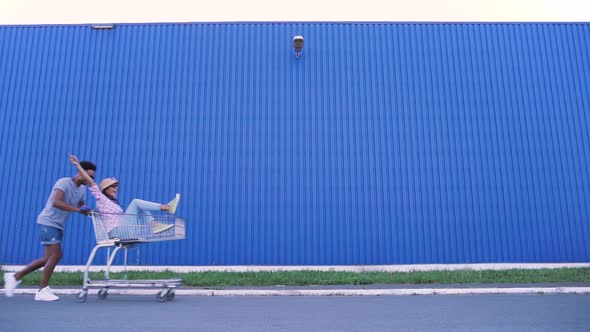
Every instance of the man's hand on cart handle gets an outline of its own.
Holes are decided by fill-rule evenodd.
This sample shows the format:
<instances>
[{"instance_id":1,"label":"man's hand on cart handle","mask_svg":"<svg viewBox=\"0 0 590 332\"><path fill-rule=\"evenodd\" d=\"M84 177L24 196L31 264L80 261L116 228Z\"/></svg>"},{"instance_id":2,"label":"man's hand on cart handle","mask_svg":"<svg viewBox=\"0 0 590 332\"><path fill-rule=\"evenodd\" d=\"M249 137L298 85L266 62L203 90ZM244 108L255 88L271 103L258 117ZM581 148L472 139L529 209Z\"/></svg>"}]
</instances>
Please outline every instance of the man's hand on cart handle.
<instances>
[{"instance_id":1,"label":"man's hand on cart handle","mask_svg":"<svg viewBox=\"0 0 590 332\"><path fill-rule=\"evenodd\" d=\"M79 212L84 215L88 216L92 211L92 209L86 206L82 206L78 209L80 210Z\"/></svg>"}]
</instances>

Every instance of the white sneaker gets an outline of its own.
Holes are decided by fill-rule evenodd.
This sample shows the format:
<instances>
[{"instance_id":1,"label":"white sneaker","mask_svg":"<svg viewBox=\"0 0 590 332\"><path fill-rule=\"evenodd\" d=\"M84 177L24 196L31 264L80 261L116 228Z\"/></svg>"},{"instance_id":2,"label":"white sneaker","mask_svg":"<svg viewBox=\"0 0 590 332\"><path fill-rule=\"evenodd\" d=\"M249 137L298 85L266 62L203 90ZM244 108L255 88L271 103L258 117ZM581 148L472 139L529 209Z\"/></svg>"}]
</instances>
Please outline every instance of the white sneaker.
<instances>
[{"instance_id":1,"label":"white sneaker","mask_svg":"<svg viewBox=\"0 0 590 332\"><path fill-rule=\"evenodd\" d=\"M54 294L53 293L49 287L49 286L46 287L38 291L35 296L35 301L55 301L59 300L59 297Z\"/></svg>"},{"instance_id":2,"label":"white sneaker","mask_svg":"<svg viewBox=\"0 0 590 332\"><path fill-rule=\"evenodd\" d=\"M177 193L174 199L168 203L169 210L168 211L169 214L175 214L180 198L180 194Z\"/></svg>"},{"instance_id":3,"label":"white sneaker","mask_svg":"<svg viewBox=\"0 0 590 332\"><path fill-rule=\"evenodd\" d=\"M14 278L15 273L8 273L8 272L4 274L4 287L5 295L8 297L12 297L14 294L14 290L21 282L22 281L18 281Z\"/></svg>"},{"instance_id":4,"label":"white sneaker","mask_svg":"<svg viewBox=\"0 0 590 332\"><path fill-rule=\"evenodd\" d=\"M157 234L165 231L173 227L175 225L169 224L158 223L154 221L152 224L153 232L153 234Z\"/></svg>"},{"instance_id":5,"label":"white sneaker","mask_svg":"<svg viewBox=\"0 0 590 332\"><path fill-rule=\"evenodd\" d=\"M53 288L52 290L49 286L46 287L47 289L50 293L51 294L55 296L58 296L53 292Z\"/></svg>"}]
</instances>

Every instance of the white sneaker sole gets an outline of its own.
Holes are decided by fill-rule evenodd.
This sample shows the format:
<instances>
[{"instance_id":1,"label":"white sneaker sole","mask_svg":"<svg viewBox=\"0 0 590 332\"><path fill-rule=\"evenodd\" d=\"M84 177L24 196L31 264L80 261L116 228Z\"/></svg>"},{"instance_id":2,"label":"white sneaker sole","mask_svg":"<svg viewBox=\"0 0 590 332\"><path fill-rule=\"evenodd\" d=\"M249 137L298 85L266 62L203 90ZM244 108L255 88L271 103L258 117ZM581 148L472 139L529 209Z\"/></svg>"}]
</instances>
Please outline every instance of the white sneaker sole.
<instances>
[{"instance_id":1,"label":"white sneaker sole","mask_svg":"<svg viewBox=\"0 0 590 332\"><path fill-rule=\"evenodd\" d=\"M59 296L58 298L52 299L47 299L35 298L35 301L48 302L57 301L59 300Z\"/></svg>"},{"instance_id":2,"label":"white sneaker sole","mask_svg":"<svg viewBox=\"0 0 590 332\"><path fill-rule=\"evenodd\" d=\"M156 234L163 232L172 228L174 226L172 225L169 225L159 228L153 230L153 233Z\"/></svg>"}]
</instances>

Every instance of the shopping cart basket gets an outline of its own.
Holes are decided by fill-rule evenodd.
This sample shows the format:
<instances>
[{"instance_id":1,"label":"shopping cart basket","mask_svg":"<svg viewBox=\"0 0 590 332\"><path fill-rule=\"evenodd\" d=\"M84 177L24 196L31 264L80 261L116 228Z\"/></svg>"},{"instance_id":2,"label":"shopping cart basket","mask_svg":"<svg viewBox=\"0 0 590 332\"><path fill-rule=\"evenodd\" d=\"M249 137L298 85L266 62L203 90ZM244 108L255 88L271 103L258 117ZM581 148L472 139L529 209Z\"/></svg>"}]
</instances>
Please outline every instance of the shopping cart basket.
<instances>
[{"instance_id":1,"label":"shopping cart basket","mask_svg":"<svg viewBox=\"0 0 590 332\"><path fill-rule=\"evenodd\" d=\"M174 299L175 289L181 285L181 279L143 280L110 279L109 272L116 255L123 248L125 252L124 267L127 267L127 250L139 244L155 242L185 239L185 220L171 215L159 215L101 214L92 211L91 216L96 239L96 244L91 252L84 270L83 289L77 295L77 302L86 302L89 288L101 288L98 292L98 298L105 299L110 288L156 288L161 290L157 293L157 300L161 302ZM105 267L104 280L89 280L89 269L99 249L113 247L115 248L107 257L107 263ZM116 221L119 226L107 233L104 223L107 219Z\"/></svg>"}]
</instances>

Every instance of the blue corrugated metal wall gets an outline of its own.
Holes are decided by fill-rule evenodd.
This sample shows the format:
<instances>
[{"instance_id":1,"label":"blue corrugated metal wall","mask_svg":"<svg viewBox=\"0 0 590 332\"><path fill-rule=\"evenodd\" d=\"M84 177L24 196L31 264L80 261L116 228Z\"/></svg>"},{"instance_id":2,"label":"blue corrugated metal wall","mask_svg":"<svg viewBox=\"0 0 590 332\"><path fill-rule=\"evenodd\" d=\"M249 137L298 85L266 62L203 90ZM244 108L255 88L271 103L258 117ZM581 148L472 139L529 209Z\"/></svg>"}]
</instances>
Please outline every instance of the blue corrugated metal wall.
<instances>
[{"instance_id":1,"label":"blue corrugated metal wall","mask_svg":"<svg viewBox=\"0 0 590 332\"><path fill-rule=\"evenodd\" d=\"M569 262L590 261L590 114L590 24L425 24L347 23L226 23L222 24L183 24L117 25L113 30L95 30L88 26L0 27L0 212L0 263L26 263L41 253L34 224L56 178L74 174L66 152L97 162L99 177L114 176L121 179L120 193L123 204L137 197L166 203L177 191L184 195L178 213L188 220L187 240L143 246L137 259L142 264L385 264L489 262ZM90 221L76 214L67 226L63 264L83 264L94 242ZM290 42L296 33L306 37L302 59L296 61Z\"/></svg>"}]
</instances>

